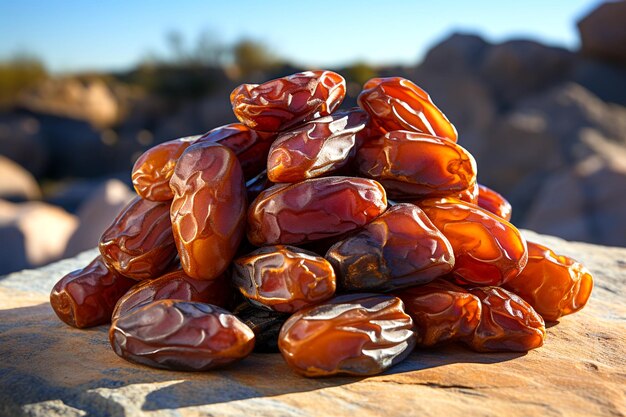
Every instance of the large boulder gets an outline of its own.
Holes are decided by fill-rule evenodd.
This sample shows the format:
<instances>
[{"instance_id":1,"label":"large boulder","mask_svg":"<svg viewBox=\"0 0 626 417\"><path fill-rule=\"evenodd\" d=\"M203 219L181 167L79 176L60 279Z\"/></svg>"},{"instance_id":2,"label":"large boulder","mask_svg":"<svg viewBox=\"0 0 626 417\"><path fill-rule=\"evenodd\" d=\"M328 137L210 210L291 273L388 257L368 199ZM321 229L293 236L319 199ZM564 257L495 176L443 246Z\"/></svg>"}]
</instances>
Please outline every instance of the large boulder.
<instances>
[{"instance_id":1,"label":"large boulder","mask_svg":"<svg viewBox=\"0 0 626 417\"><path fill-rule=\"evenodd\" d=\"M626 1L615 1L613 2L606 2L602 4L578 22L578 28L580 33L581 45L581 53L586 56L614 62L619 64L626 65Z\"/></svg>"},{"instance_id":2,"label":"large boulder","mask_svg":"<svg viewBox=\"0 0 626 417\"><path fill-rule=\"evenodd\" d=\"M606 101L626 106L626 67L622 67L613 63L609 63L588 58L580 57L573 64L569 78L571 81L581 85L604 101Z\"/></svg>"},{"instance_id":3,"label":"large boulder","mask_svg":"<svg viewBox=\"0 0 626 417\"><path fill-rule=\"evenodd\" d=\"M37 177L41 177L46 171L48 163L48 153L46 145L39 120L34 116L14 113L4 113L0 115L0 154L6 156L20 165Z\"/></svg>"},{"instance_id":4,"label":"large boulder","mask_svg":"<svg viewBox=\"0 0 626 417\"><path fill-rule=\"evenodd\" d=\"M0 199L15 201L24 201L37 199L41 198L41 191L38 184L33 175L18 164L0 154Z\"/></svg>"},{"instance_id":5,"label":"large boulder","mask_svg":"<svg viewBox=\"0 0 626 417\"><path fill-rule=\"evenodd\" d=\"M429 71L443 73L447 75L452 74L461 74L476 73L482 64L483 59L491 45L478 35L454 32L448 37L433 46L426 54L420 67Z\"/></svg>"}]
</instances>

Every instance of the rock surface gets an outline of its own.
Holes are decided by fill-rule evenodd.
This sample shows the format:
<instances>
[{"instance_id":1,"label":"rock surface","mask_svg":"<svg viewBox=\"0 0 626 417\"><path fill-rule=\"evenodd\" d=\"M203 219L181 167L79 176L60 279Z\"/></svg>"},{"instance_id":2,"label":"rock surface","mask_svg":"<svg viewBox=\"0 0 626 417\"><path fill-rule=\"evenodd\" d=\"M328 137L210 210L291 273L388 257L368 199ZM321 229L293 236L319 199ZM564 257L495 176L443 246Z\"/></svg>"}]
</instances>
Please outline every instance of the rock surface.
<instances>
[{"instance_id":1,"label":"rock surface","mask_svg":"<svg viewBox=\"0 0 626 417\"><path fill-rule=\"evenodd\" d=\"M38 184L32 174L15 162L10 159L0 155L0 177L2 180L0 183L0 198L13 201L26 201L41 198L41 191Z\"/></svg>"},{"instance_id":2,"label":"rock surface","mask_svg":"<svg viewBox=\"0 0 626 417\"><path fill-rule=\"evenodd\" d=\"M0 280L0 416L132 416L141 414L151 416L249 415L260 416L435 416L530 416L623 416L626 412L625 388L626 384L626 307L623 301L626 294L626 249L567 242L557 238L525 232L528 238L551 247L560 253L575 257L587 265L595 276L595 288L588 306L577 314L563 318L558 325L550 327L545 346L525 354L477 354L456 346L414 352L409 359L382 375L368 378L349 378L305 379L291 372L278 354L255 354L235 366L212 372L190 373L160 371L128 363L116 356L108 346L106 326L81 331L68 327L57 319L48 303L48 291L62 275L84 265L96 255L95 249L41 269L12 274Z\"/></svg>"},{"instance_id":3,"label":"rock surface","mask_svg":"<svg viewBox=\"0 0 626 417\"><path fill-rule=\"evenodd\" d=\"M626 26L626 1L616 1L612 2L606 2L598 7L582 19L578 24L581 41L581 52L585 55L619 63L626 64Z\"/></svg>"}]
</instances>

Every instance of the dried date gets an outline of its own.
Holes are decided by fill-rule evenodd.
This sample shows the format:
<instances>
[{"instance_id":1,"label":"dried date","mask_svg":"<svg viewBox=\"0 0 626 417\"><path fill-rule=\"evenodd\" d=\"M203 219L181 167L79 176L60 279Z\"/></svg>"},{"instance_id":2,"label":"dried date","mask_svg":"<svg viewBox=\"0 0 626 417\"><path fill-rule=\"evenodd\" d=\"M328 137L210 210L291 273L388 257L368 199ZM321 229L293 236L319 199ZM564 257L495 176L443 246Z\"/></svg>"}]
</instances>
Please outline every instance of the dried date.
<instances>
[{"instance_id":1,"label":"dried date","mask_svg":"<svg viewBox=\"0 0 626 417\"><path fill-rule=\"evenodd\" d=\"M295 245L334 236L338 236L356 229L368 223L384 211L387 204L385 190L380 184L372 180L350 177L326 177L310 179L296 184L278 184L260 193L248 210L248 238L251 243L258 246L281 244Z\"/></svg>"},{"instance_id":2,"label":"dried date","mask_svg":"<svg viewBox=\"0 0 626 417\"><path fill-rule=\"evenodd\" d=\"M483 185L479 184L478 186L479 190L478 198L476 204L488 211L508 221L510 221L512 213L512 208L510 203L501 195L495 191Z\"/></svg>"},{"instance_id":3,"label":"dried date","mask_svg":"<svg viewBox=\"0 0 626 417\"><path fill-rule=\"evenodd\" d=\"M450 244L440 231L436 228L421 209L411 204L396 204L364 227L357 233L337 243L330 248L326 256L336 270L340 288L349 291L367 291L371 290L388 291L399 288L424 284L451 271L454 265L454 254Z\"/></svg>"},{"instance_id":4,"label":"dried date","mask_svg":"<svg viewBox=\"0 0 626 417\"><path fill-rule=\"evenodd\" d=\"M306 71L266 82L260 85L252 84L244 84L238 87L231 93L230 98L234 113L242 123L255 130L267 132L282 132L303 122L314 118L331 114L341 103L345 97L346 89L345 81L341 75L331 71Z\"/></svg>"},{"instance_id":5,"label":"dried date","mask_svg":"<svg viewBox=\"0 0 626 417\"><path fill-rule=\"evenodd\" d=\"M112 323L109 333L110 344L117 355L127 360L152 367L175 370L202 371L220 367L244 358L252 351L254 344L254 333L234 315L219 307L197 302L173 300L158 300L123 315Z\"/></svg>"},{"instance_id":6,"label":"dried date","mask_svg":"<svg viewBox=\"0 0 626 417\"><path fill-rule=\"evenodd\" d=\"M175 259L177 255L169 212L169 204L161 202L153 202L137 197L127 205L103 234L99 243L99 250L107 264L122 275L138 280L154 278L165 272Z\"/></svg>"},{"instance_id":7,"label":"dried date","mask_svg":"<svg viewBox=\"0 0 626 417\"><path fill-rule=\"evenodd\" d=\"M224 146L208 142L201 142L192 146L185 151L179 160L170 183L174 196L171 206L172 227L182 266L189 277L199 279L214 279L224 272L235 254L245 231L246 190L241 167L233 151Z\"/></svg>"},{"instance_id":8,"label":"dried date","mask_svg":"<svg viewBox=\"0 0 626 417\"><path fill-rule=\"evenodd\" d=\"M290 315L288 314L255 307L245 301L237 307L233 313L246 325L255 333L255 342L254 351L261 353L278 353L278 336L281 328Z\"/></svg>"},{"instance_id":9,"label":"dried date","mask_svg":"<svg viewBox=\"0 0 626 417\"><path fill-rule=\"evenodd\" d=\"M318 305L302 309L290 317L283 326L279 335L279 348L288 365L297 372L308 377L316 377L343 374L366 376L378 374L404 359L412 350L415 345L415 337L412 320L404 311L402 301L397 297L373 294L352 294L340 296Z\"/></svg>"}]
</instances>

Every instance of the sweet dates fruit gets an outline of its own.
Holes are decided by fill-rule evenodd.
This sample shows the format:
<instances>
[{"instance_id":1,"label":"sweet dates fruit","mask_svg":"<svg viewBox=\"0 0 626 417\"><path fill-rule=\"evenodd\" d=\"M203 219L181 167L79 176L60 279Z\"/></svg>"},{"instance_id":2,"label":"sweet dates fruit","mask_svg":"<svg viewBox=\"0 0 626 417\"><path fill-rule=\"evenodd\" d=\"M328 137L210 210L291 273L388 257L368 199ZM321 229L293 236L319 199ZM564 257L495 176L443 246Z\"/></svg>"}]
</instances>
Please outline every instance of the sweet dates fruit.
<instances>
[{"instance_id":1,"label":"sweet dates fruit","mask_svg":"<svg viewBox=\"0 0 626 417\"><path fill-rule=\"evenodd\" d=\"M201 142L189 147L180 157L170 183L174 196L171 206L172 229L183 269L190 277L198 279L214 279L225 271L235 254L245 231L246 190L241 167L233 151L223 145L207 142Z\"/></svg>"},{"instance_id":2,"label":"sweet dates fruit","mask_svg":"<svg viewBox=\"0 0 626 417\"><path fill-rule=\"evenodd\" d=\"M340 288L346 291L388 291L399 288L424 284L451 271L454 265L454 254L450 244L440 231L436 228L420 208L412 204L396 204L380 216L365 226L358 232L335 244L328 250L326 257L336 269Z\"/></svg>"},{"instance_id":3,"label":"sweet dates fruit","mask_svg":"<svg viewBox=\"0 0 626 417\"><path fill-rule=\"evenodd\" d=\"M72 327L85 328L109 323L116 303L136 282L135 280L125 277L108 268L101 255L97 257L84 268L69 273L56 283L50 294L50 303L54 311L61 320Z\"/></svg>"},{"instance_id":4,"label":"sweet dates fruit","mask_svg":"<svg viewBox=\"0 0 626 417\"><path fill-rule=\"evenodd\" d=\"M479 193L476 204L488 211L508 221L510 221L512 213L512 208L510 203L501 195L495 191L481 184L478 184Z\"/></svg>"},{"instance_id":5,"label":"sweet dates fruit","mask_svg":"<svg viewBox=\"0 0 626 417\"><path fill-rule=\"evenodd\" d=\"M225 365L244 358L254 349L254 333L234 315L219 307L197 302L174 300L157 300L121 316L112 323L109 333L110 344L117 355L133 362L158 368L191 371L204 371Z\"/></svg>"},{"instance_id":6,"label":"sweet dates fruit","mask_svg":"<svg viewBox=\"0 0 626 417\"><path fill-rule=\"evenodd\" d=\"M336 280L335 273L330 263L325 259L311 252L291 246L278 245L260 248L245 256L238 258L233 262L232 281L246 299L256 306L271 309L279 312L292 313L303 307L329 299L334 295L336 287Z\"/></svg>"},{"instance_id":7,"label":"sweet dates fruit","mask_svg":"<svg viewBox=\"0 0 626 417\"><path fill-rule=\"evenodd\" d=\"M347 374L364 376L378 374L406 357L415 346L415 336L412 319L404 311L402 301L397 297L374 294L352 294L337 297L321 304L299 310L287 320L280 331L278 345L283 357L292 369L306 377L316 377L340 374Z\"/></svg>"},{"instance_id":8,"label":"sweet dates fruit","mask_svg":"<svg viewBox=\"0 0 626 417\"><path fill-rule=\"evenodd\" d=\"M247 302L243 302L232 312L255 333L255 340L254 351L261 353L275 353L279 352L278 345L278 336L281 328L284 323L289 317L290 313L282 313L262 308L257 308Z\"/></svg>"}]
</instances>

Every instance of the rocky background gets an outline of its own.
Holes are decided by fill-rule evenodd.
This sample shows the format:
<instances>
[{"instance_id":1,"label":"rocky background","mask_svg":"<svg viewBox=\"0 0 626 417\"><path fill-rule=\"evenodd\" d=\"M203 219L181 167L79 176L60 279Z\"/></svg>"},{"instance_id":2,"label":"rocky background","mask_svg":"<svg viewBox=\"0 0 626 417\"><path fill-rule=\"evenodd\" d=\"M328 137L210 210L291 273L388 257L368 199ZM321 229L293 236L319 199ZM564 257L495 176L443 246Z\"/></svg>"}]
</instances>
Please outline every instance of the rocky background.
<instances>
[{"instance_id":1,"label":"rocky background","mask_svg":"<svg viewBox=\"0 0 626 417\"><path fill-rule=\"evenodd\" d=\"M349 95L344 105L354 105L362 84L373 76L405 76L427 90L460 131L460 143L477 157L480 182L502 193L513 205L513 222L518 226L569 239L626 247L626 25L626 1L603 4L578 22L581 50L573 51L521 39L493 45L475 34L455 33L434 46L417 66L375 68L362 64L335 69L347 78ZM184 59L143 65L126 73L80 75L50 78L34 62L23 62L0 66L0 199L0 275L24 268L39 266L95 246L102 231L133 194L130 184L130 170L135 159L150 146L178 137L202 133L220 125L235 121L228 99L230 91L241 82L258 82L303 70L266 54L255 45L243 43L234 50L236 66L222 67L205 60Z\"/></svg>"}]
</instances>

